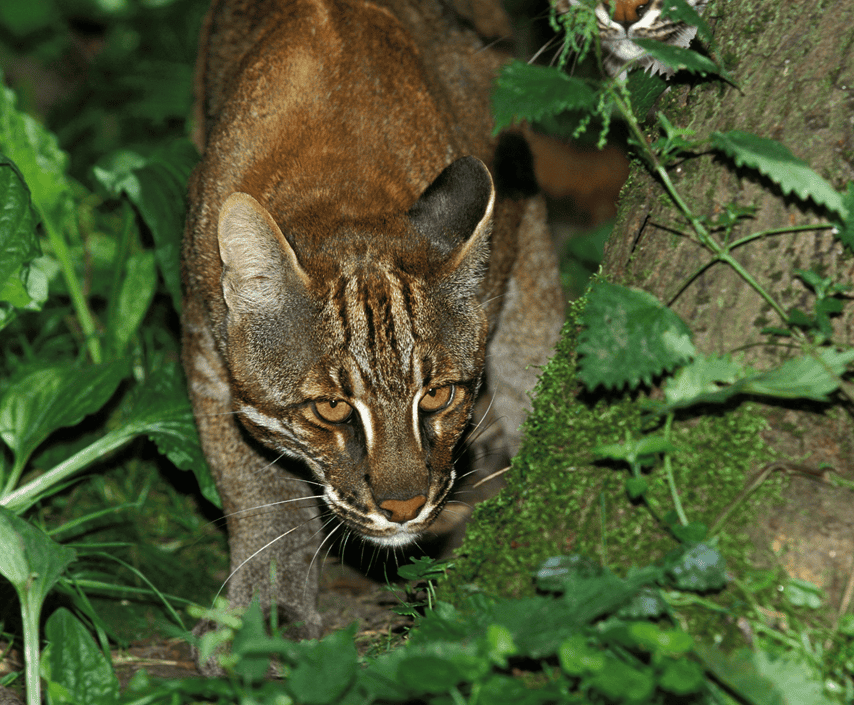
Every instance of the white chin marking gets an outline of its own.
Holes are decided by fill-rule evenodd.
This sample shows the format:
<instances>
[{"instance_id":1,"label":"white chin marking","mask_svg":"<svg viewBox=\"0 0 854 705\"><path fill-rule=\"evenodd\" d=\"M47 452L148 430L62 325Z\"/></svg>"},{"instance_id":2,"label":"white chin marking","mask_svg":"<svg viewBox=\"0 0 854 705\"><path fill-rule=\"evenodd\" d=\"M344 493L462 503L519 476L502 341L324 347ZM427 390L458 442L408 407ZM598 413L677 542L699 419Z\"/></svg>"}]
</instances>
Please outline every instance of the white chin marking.
<instances>
[{"instance_id":1,"label":"white chin marking","mask_svg":"<svg viewBox=\"0 0 854 705\"><path fill-rule=\"evenodd\" d=\"M412 543L417 539L417 534L401 532L390 536L377 537L373 536L364 536L365 539L370 542L385 547L392 548L405 546Z\"/></svg>"}]
</instances>

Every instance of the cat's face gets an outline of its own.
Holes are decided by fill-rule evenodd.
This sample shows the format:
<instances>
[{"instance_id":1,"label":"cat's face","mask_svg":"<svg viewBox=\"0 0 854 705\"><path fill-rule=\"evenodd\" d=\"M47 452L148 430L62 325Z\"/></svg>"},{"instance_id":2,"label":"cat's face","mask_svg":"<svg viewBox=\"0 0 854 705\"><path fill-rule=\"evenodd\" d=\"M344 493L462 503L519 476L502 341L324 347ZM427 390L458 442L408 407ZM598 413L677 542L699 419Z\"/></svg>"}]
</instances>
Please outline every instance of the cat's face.
<instances>
[{"instance_id":1,"label":"cat's face","mask_svg":"<svg viewBox=\"0 0 854 705\"><path fill-rule=\"evenodd\" d=\"M297 254L264 207L245 194L232 195L221 211L219 234L223 265L223 294L228 307L228 355L234 410L250 433L269 448L304 461L322 485L325 503L350 528L369 540L388 546L405 545L427 530L441 511L454 480L454 449L469 420L484 368L487 321L477 296L491 221L492 186L485 168L479 162L467 179L480 179L480 191L460 207L474 209L474 216L450 215L464 223L436 223L433 206L448 208L439 197L431 206L428 192L406 216L385 221L381 232L345 225L340 250Z\"/></svg>"},{"instance_id":2,"label":"cat's face","mask_svg":"<svg viewBox=\"0 0 854 705\"><path fill-rule=\"evenodd\" d=\"M696 28L661 15L666 0L611 0L596 4L595 14L602 44L605 54L605 69L612 75L619 73L625 65L632 62L637 66L653 73L671 74L670 69L647 55L644 49L634 43L634 39L650 39L685 48L696 35ZM687 4L693 7L699 12L705 7L707 0L686 0ZM558 12L565 11L568 6L564 0L557 5ZM583 0L568 0L569 4L581 5Z\"/></svg>"}]
</instances>

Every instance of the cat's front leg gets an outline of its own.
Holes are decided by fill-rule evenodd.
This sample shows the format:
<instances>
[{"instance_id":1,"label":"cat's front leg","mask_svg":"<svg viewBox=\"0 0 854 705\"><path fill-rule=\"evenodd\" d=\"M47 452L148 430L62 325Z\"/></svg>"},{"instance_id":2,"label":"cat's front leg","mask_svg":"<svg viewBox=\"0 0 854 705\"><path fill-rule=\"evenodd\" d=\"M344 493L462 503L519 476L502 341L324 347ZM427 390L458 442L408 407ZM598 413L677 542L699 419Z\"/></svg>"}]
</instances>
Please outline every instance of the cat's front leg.
<instances>
[{"instance_id":1,"label":"cat's front leg","mask_svg":"<svg viewBox=\"0 0 854 705\"><path fill-rule=\"evenodd\" d=\"M320 499L310 485L283 467L281 461L250 438L233 412L226 371L201 313L191 303L184 312L184 353L190 392L203 449L217 484L228 526L230 555L230 574L226 585L230 607L246 607L257 595L266 615L274 604L280 625L294 625L288 634L296 638L316 638L320 636L321 622L317 607L319 560L315 560L322 539L317 507ZM207 675L218 673L216 665L199 663L200 670ZM211 628L211 624L199 624L195 631L197 635Z\"/></svg>"}]
</instances>

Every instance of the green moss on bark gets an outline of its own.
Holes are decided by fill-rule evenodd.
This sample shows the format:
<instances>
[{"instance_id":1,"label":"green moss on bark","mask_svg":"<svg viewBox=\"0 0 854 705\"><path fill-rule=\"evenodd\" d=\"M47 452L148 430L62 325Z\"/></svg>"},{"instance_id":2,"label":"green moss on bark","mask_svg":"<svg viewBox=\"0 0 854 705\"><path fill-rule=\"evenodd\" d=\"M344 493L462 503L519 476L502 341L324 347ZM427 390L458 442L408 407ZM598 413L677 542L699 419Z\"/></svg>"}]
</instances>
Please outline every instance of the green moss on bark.
<instances>
[{"instance_id":1,"label":"green moss on bark","mask_svg":"<svg viewBox=\"0 0 854 705\"><path fill-rule=\"evenodd\" d=\"M595 463L591 450L599 444L620 442L627 434L638 437L644 428L637 395L594 399L585 394L575 378L576 362L575 352L580 304L575 304L553 358L546 367L537 388L523 446L507 474L507 485L498 496L476 507L454 569L440 588L451 601L475 589L496 595L518 597L533 594L532 573L543 560L554 555L575 553L589 556L622 573L631 566L653 563L676 546L674 540L645 507L628 499L623 486L629 475L627 467ZM672 456L674 475L688 519L710 525L743 490L748 477L772 458L760 435L767 423L747 405L728 409L706 408L697 417L680 419L673 426L673 443L681 450ZM774 479L729 516L720 544L732 568L746 565L752 547L744 538L744 528L754 515L755 507L779 490ZM662 516L673 507L663 470L657 466L648 471L648 497Z\"/></svg>"}]
</instances>

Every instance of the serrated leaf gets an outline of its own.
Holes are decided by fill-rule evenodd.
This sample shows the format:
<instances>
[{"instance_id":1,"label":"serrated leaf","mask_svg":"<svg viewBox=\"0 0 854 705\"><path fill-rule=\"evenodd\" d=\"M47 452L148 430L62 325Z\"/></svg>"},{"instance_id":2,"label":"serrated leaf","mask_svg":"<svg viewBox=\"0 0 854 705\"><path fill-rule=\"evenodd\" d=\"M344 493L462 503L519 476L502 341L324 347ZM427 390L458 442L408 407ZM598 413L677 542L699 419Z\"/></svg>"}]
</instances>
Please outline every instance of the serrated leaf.
<instances>
[{"instance_id":1,"label":"serrated leaf","mask_svg":"<svg viewBox=\"0 0 854 705\"><path fill-rule=\"evenodd\" d=\"M76 425L86 416L99 410L110 399L127 372L127 364L124 360L106 364L85 366L77 368L66 365L47 366L26 374L12 382L0 399L0 437L15 454L17 463L23 464L29 456L51 433L60 428Z\"/></svg>"},{"instance_id":2,"label":"serrated leaf","mask_svg":"<svg viewBox=\"0 0 854 705\"><path fill-rule=\"evenodd\" d=\"M665 396L668 406L668 410L709 401L723 402L736 391L731 389L731 394L726 394L726 390L722 390L720 385L732 385L744 372L743 367L726 356L711 355L707 356L699 355L689 364L679 369L672 379L668 380L665 387Z\"/></svg>"},{"instance_id":3,"label":"serrated leaf","mask_svg":"<svg viewBox=\"0 0 854 705\"><path fill-rule=\"evenodd\" d=\"M590 390L601 384L607 388L635 387L641 383L651 384L653 377L687 362L695 353L689 329L679 317L649 293L599 281L590 292L581 320L586 329L580 335L578 350L581 356L579 378Z\"/></svg>"},{"instance_id":4,"label":"serrated leaf","mask_svg":"<svg viewBox=\"0 0 854 705\"><path fill-rule=\"evenodd\" d=\"M495 123L495 132L523 120L535 122L548 115L553 115L570 110L593 110L597 100L597 93L586 81L571 76L556 68L531 65L518 60L508 64L502 69L492 96L492 107Z\"/></svg>"},{"instance_id":5,"label":"serrated leaf","mask_svg":"<svg viewBox=\"0 0 854 705\"><path fill-rule=\"evenodd\" d=\"M850 252L854 252L854 182L849 182L842 196L842 207L841 212L842 218L838 226L834 231L836 236L848 249Z\"/></svg>"},{"instance_id":6,"label":"serrated leaf","mask_svg":"<svg viewBox=\"0 0 854 705\"><path fill-rule=\"evenodd\" d=\"M45 626L45 636L51 644L47 655L48 689L51 695L50 702L55 705L112 705L118 701L119 691L119 682L111 666L89 632L71 612L64 608L59 608L50 616Z\"/></svg>"},{"instance_id":7,"label":"serrated leaf","mask_svg":"<svg viewBox=\"0 0 854 705\"><path fill-rule=\"evenodd\" d=\"M702 76L722 74L722 70L710 59L690 49L674 46L648 39L633 39L632 41L646 51L650 56L676 71L688 71Z\"/></svg>"},{"instance_id":8,"label":"serrated leaf","mask_svg":"<svg viewBox=\"0 0 854 705\"><path fill-rule=\"evenodd\" d=\"M715 132L711 135L711 145L733 159L737 166L755 169L778 185L784 194L788 195L793 193L805 201L809 199L846 218L846 210L840 194L805 162L792 154L790 150L778 141L739 131L734 130L725 133Z\"/></svg>"},{"instance_id":9,"label":"serrated leaf","mask_svg":"<svg viewBox=\"0 0 854 705\"><path fill-rule=\"evenodd\" d=\"M721 589L726 585L726 564L720 553L713 547L706 543L699 543L687 549L679 549L668 556L666 563L667 574L673 582L675 586L682 590L703 591Z\"/></svg>"},{"instance_id":10,"label":"serrated leaf","mask_svg":"<svg viewBox=\"0 0 854 705\"><path fill-rule=\"evenodd\" d=\"M827 395L838 389L839 383L834 375L839 376L845 373L847 367L854 359L854 348L838 352L831 348L825 348L820 352L818 360L810 354L789 360L777 369L755 375L742 381L739 391L786 399L805 398L821 401L827 401Z\"/></svg>"},{"instance_id":11,"label":"serrated leaf","mask_svg":"<svg viewBox=\"0 0 854 705\"><path fill-rule=\"evenodd\" d=\"M662 18L669 18L683 23L688 26L697 28L697 35L703 42L713 42L713 37L710 28L697 11L696 9L683 0L672 0L664 5L662 12Z\"/></svg>"}]
</instances>

